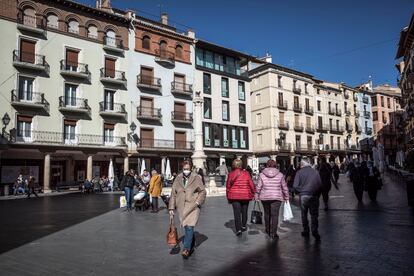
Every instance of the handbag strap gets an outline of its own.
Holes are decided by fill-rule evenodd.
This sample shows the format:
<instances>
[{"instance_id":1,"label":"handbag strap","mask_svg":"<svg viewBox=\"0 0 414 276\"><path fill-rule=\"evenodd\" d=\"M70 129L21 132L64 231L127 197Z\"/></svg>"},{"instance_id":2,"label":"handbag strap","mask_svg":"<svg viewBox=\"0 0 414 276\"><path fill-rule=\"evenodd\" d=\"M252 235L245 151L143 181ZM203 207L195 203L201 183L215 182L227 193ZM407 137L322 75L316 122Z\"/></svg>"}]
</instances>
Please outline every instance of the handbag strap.
<instances>
[{"instance_id":1,"label":"handbag strap","mask_svg":"<svg viewBox=\"0 0 414 276\"><path fill-rule=\"evenodd\" d=\"M230 189L234 184L234 183L241 174L241 171L236 175L237 176L232 179Z\"/></svg>"}]
</instances>

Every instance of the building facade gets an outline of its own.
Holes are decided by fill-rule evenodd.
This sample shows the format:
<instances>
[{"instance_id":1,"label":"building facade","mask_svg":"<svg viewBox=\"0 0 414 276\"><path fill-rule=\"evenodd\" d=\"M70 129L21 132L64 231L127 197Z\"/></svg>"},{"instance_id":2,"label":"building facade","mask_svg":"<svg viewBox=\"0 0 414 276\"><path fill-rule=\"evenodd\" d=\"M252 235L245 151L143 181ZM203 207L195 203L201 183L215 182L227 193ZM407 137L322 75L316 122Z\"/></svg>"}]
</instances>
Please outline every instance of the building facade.
<instances>
[{"instance_id":1,"label":"building facade","mask_svg":"<svg viewBox=\"0 0 414 276\"><path fill-rule=\"evenodd\" d=\"M109 9L97 9L70 1L21 1L7 0L2 2L0 18L2 42L0 79L4 80L1 89L0 105L3 112L7 112L10 118L9 124L3 128L3 136L7 138L7 146L1 151L1 183L13 183L18 174L35 176L37 182L47 191L54 188L64 182L69 183L99 175L107 175L110 158L121 169L127 149L126 141L128 98L126 87L126 79L127 61L124 54L128 49L128 32L129 20L127 14L117 14Z\"/></svg>"},{"instance_id":2,"label":"building facade","mask_svg":"<svg viewBox=\"0 0 414 276\"><path fill-rule=\"evenodd\" d=\"M144 159L146 169L155 169L159 172L164 173L168 161L173 172L178 172L180 163L186 158L190 158L194 148L193 115L193 108L194 60L194 34L191 30L184 33L169 25L167 15L163 14L160 21L155 21L133 14L133 24L134 28L130 33L129 46L131 50L127 53L128 65L128 91L131 104L129 123L137 129L131 128L131 134L136 134L139 140L129 142L129 162L131 168L140 168Z\"/></svg>"},{"instance_id":3,"label":"building facade","mask_svg":"<svg viewBox=\"0 0 414 276\"><path fill-rule=\"evenodd\" d=\"M203 129L203 149L207 157L205 168L212 173L220 163L225 162L230 166L232 160L237 157L246 159L245 165L251 161L252 152L251 143L251 134L250 127L251 123L250 100L250 80L244 67L250 57L242 53L207 42L199 39L196 44L195 79L194 87L195 91L200 91L203 99L203 117L202 121Z\"/></svg>"}]
</instances>

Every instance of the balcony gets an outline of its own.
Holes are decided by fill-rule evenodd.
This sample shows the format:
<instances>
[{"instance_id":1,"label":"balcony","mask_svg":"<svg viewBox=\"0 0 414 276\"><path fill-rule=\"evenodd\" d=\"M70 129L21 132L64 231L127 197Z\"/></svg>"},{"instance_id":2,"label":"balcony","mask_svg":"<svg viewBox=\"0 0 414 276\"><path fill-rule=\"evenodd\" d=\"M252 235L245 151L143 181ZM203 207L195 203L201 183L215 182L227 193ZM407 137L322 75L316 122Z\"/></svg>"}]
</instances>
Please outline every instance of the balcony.
<instances>
[{"instance_id":1,"label":"balcony","mask_svg":"<svg viewBox=\"0 0 414 276\"><path fill-rule=\"evenodd\" d=\"M12 90L11 93L11 105L16 108L30 110L42 110L42 109L47 112L49 112L50 103L45 99L45 98L43 93L40 93L28 91L24 91Z\"/></svg>"},{"instance_id":2,"label":"balcony","mask_svg":"<svg viewBox=\"0 0 414 276\"><path fill-rule=\"evenodd\" d=\"M172 111L171 114L171 121L172 123L187 124L192 124L193 120L193 114L191 113L186 112Z\"/></svg>"},{"instance_id":3,"label":"balcony","mask_svg":"<svg viewBox=\"0 0 414 276\"><path fill-rule=\"evenodd\" d=\"M15 131L11 138L11 142L17 144L30 144L39 146L40 145L48 146L52 145L56 146L60 145L66 147L105 147L106 149L109 147L121 147L123 148L127 146L126 144L125 137L113 136L107 137L103 135L73 134L67 134L60 132L40 131L36 131L30 130L28 131Z\"/></svg>"},{"instance_id":4,"label":"balcony","mask_svg":"<svg viewBox=\"0 0 414 276\"><path fill-rule=\"evenodd\" d=\"M174 66L175 64L175 53L167 51L167 50L156 49L155 52L156 58L155 56L155 61L163 65L168 66Z\"/></svg>"},{"instance_id":5,"label":"balcony","mask_svg":"<svg viewBox=\"0 0 414 276\"><path fill-rule=\"evenodd\" d=\"M279 152L291 152L291 147L292 149L291 143L286 143L285 142L275 145L278 147L276 147Z\"/></svg>"},{"instance_id":6,"label":"balcony","mask_svg":"<svg viewBox=\"0 0 414 276\"><path fill-rule=\"evenodd\" d=\"M302 109L303 111L302 106L301 104L294 104L293 107L293 111L298 113L302 113Z\"/></svg>"},{"instance_id":7,"label":"balcony","mask_svg":"<svg viewBox=\"0 0 414 276\"><path fill-rule=\"evenodd\" d=\"M352 126L348 126L346 129L346 130L348 133L352 133L353 129L353 127Z\"/></svg>"},{"instance_id":8,"label":"balcony","mask_svg":"<svg viewBox=\"0 0 414 276\"><path fill-rule=\"evenodd\" d=\"M294 126L294 130L297 132L303 132L304 128L303 124L295 124Z\"/></svg>"},{"instance_id":9,"label":"balcony","mask_svg":"<svg viewBox=\"0 0 414 276\"><path fill-rule=\"evenodd\" d=\"M331 115L335 115L335 109L331 108L328 109L328 114Z\"/></svg>"},{"instance_id":10,"label":"balcony","mask_svg":"<svg viewBox=\"0 0 414 276\"><path fill-rule=\"evenodd\" d=\"M345 115L347 116L351 116L351 111L349 110L345 110Z\"/></svg>"},{"instance_id":11,"label":"balcony","mask_svg":"<svg viewBox=\"0 0 414 276\"><path fill-rule=\"evenodd\" d=\"M305 111L304 109L305 114L309 115L313 115L314 114L314 110L313 107L310 106L306 107L305 105Z\"/></svg>"},{"instance_id":12,"label":"balcony","mask_svg":"<svg viewBox=\"0 0 414 276\"><path fill-rule=\"evenodd\" d=\"M125 105L126 104L114 103L109 102L109 103L103 101L99 103L99 114L103 117L109 117L124 118L126 114Z\"/></svg>"},{"instance_id":13,"label":"balcony","mask_svg":"<svg viewBox=\"0 0 414 276\"><path fill-rule=\"evenodd\" d=\"M72 64L68 64L66 60L61 60L60 63L60 74L64 76L80 78L90 80L91 76L91 74L89 70L88 69L88 65L86 64L80 63Z\"/></svg>"},{"instance_id":14,"label":"balcony","mask_svg":"<svg viewBox=\"0 0 414 276\"><path fill-rule=\"evenodd\" d=\"M46 20L43 18L37 18L36 16L32 16L26 15L21 11L20 10L17 16L17 27L19 30L28 32L40 35L46 35Z\"/></svg>"},{"instance_id":15,"label":"balcony","mask_svg":"<svg viewBox=\"0 0 414 276\"><path fill-rule=\"evenodd\" d=\"M144 150L148 150L157 151L162 150L181 151L192 152L194 149L194 144L193 142L183 141L167 140L155 139L141 139L138 143L137 145L139 149Z\"/></svg>"},{"instance_id":16,"label":"balcony","mask_svg":"<svg viewBox=\"0 0 414 276\"><path fill-rule=\"evenodd\" d=\"M367 120L368 119L372 116L370 116L370 112L368 111L364 111L364 116Z\"/></svg>"},{"instance_id":17,"label":"balcony","mask_svg":"<svg viewBox=\"0 0 414 276\"><path fill-rule=\"evenodd\" d=\"M43 72L47 74L49 74L50 67L48 63L47 63L44 55L38 55L33 53L27 52L22 52L14 49L13 54L13 65L18 68L28 69Z\"/></svg>"},{"instance_id":18,"label":"balcony","mask_svg":"<svg viewBox=\"0 0 414 276\"><path fill-rule=\"evenodd\" d=\"M124 49L123 40L116 38L105 36L104 35L103 45L103 49L105 50L114 52L122 54L124 53Z\"/></svg>"},{"instance_id":19,"label":"balcony","mask_svg":"<svg viewBox=\"0 0 414 276\"><path fill-rule=\"evenodd\" d=\"M355 117L358 118L360 117L360 115L359 111L355 111L354 114L355 112Z\"/></svg>"},{"instance_id":20,"label":"balcony","mask_svg":"<svg viewBox=\"0 0 414 276\"><path fill-rule=\"evenodd\" d=\"M312 126L311 125L307 125L305 128L305 131L310 134L314 134L315 132L315 128Z\"/></svg>"},{"instance_id":21,"label":"balcony","mask_svg":"<svg viewBox=\"0 0 414 276\"><path fill-rule=\"evenodd\" d=\"M143 120L158 121L158 122L162 120L161 108L153 108L140 106L138 107L137 108L137 119Z\"/></svg>"},{"instance_id":22,"label":"balcony","mask_svg":"<svg viewBox=\"0 0 414 276\"><path fill-rule=\"evenodd\" d=\"M68 113L84 113L89 114L91 113L91 109L89 105L88 106L88 101L87 99L79 98L68 98L64 96L60 96L59 99L59 111L63 112L63 113L67 112Z\"/></svg>"},{"instance_id":23,"label":"balcony","mask_svg":"<svg viewBox=\"0 0 414 276\"><path fill-rule=\"evenodd\" d=\"M311 144L307 145L295 144L295 149L293 150L297 153L315 153L316 149Z\"/></svg>"},{"instance_id":24,"label":"balcony","mask_svg":"<svg viewBox=\"0 0 414 276\"><path fill-rule=\"evenodd\" d=\"M143 75L137 75L137 87L146 92L153 92L160 93L162 88L161 81L161 79L159 78L155 78L151 76Z\"/></svg>"},{"instance_id":25,"label":"balcony","mask_svg":"<svg viewBox=\"0 0 414 276\"><path fill-rule=\"evenodd\" d=\"M327 133L329 128L327 125L322 125L318 124L317 129L316 128L317 132L322 133Z\"/></svg>"},{"instance_id":26,"label":"balcony","mask_svg":"<svg viewBox=\"0 0 414 276\"><path fill-rule=\"evenodd\" d=\"M368 127L365 128L365 133L368 135L372 135L372 128Z\"/></svg>"},{"instance_id":27,"label":"balcony","mask_svg":"<svg viewBox=\"0 0 414 276\"><path fill-rule=\"evenodd\" d=\"M335 111L335 115L338 116L342 116L342 111L340 109L336 109Z\"/></svg>"},{"instance_id":28,"label":"balcony","mask_svg":"<svg viewBox=\"0 0 414 276\"><path fill-rule=\"evenodd\" d=\"M296 94L300 95L301 93L301 88L299 87L293 87L293 89L292 89L294 94Z\"/></svg>"},{"instance_id":29,"label":"balcony","mask_svg":"<svg viewBox=\"0 0 414 276\"><path fill-rule=\"evenodd\" d=\"M282 130L289 130L289 122L287 121L279 121L278 124L278 128Z\"/></svg>"},{"instance_id":30,"label":"balcony","mask_svg":"<svg viewBox=\"0 0 414 276\"><path fill-rule=\"evenodd\" d=\"M344 131L344 128L342 126L336 127L337 126L333 126L331 127L330 128L330 133L333 134L337 134L342 135Z\"/></svg>"},{"instance_id":31,"label":"balcony","mask_svg":"<svg viewBox=\"0 0 414 276\"><path fill-rule=\"evenodd\" d=\"M369 103L369 99L367 95L366 97L365 94L362 98L363 103L368 104Z\"/></svg>"},{"instance_id":32,"label":"balcony","mask_svg":"<svg viewBox=\"0 0 414 276\"><path fill-rule=\"evenodd\" d=\"M189 84L178 82L173 81L172 83L171 81L171 93L176 95L179 96L192 97L193 93L193 88L191 84Z\"/></svg>"},{"instance_id":33,"label":"balcony","mask_svg":"<svg viewBox=\"0 0 414 276\"><path fill-rule=\"evenodd\" d=\"M101 82L115 85L120 85L125 86L127 85L127 81L125 77L125 72L121 71L103 68L101 68L100 71L100 80Z\"/></svg>"},{"instance_id":34,"label":"balcony","mask_svg":"<svg viewBox=\"0 0 414 276\"><path fill-rule=\"evenodd\" d=\"M288 108L288 102L285 100L286 101L280 100L279 99L277 107L280 109L287 110Z\"/></svg>"}]
</instances>

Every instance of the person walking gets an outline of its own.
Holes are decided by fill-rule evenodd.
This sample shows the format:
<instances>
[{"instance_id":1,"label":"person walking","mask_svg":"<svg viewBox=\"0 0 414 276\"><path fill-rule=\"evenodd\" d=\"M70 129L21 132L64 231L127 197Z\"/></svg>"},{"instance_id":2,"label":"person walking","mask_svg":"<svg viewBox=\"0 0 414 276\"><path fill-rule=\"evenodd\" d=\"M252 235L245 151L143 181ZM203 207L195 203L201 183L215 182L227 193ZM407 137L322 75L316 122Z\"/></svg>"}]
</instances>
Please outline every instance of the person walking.
<instances>
[{"instance_id":1,"label":"person walking","mask_svg":"<svg viewBox=\"0 0 414 276\"><path fill-rule=\"evenodd\" d=\"M162 190L162 182L161 177L157 172L156 170L152 170L151 175L152 173L152 176L149 183L149 187L148 191L151 196L152 200L152 213L156 213L159 211L158 206L158 198L160 197Z\"/></svg>"},{"instance_id":2,"label":"person walking","mask_svg":"<svg viewBox=\"0 0 414 276\"><path fill-rule=\"evenodd\" d=\"M122 180L122 186L125 193L126 200L127 202L127 206L126 211L132 211L133 195L133 190L135 185L134 172L132 169L126 172L124 177Z\"/></svg>"},{"instance_id":3,"label":"person walking","mask_svg":"<svg viewBox=\"0 0 414 276\"><path fill-rule=\"evenodd\" d=\"M170 218L173 218L174 214L174 210L177 210L181 226L184 227L185 233L183 243L182 257L186 259L193 253L195 245L194 228L198 221L200 213L200 209L206 198L206 191L200 176L195 173L191 172L192 165L191 161L184 161L182 164L183 171L175 179L172 186L169 203L169 210Z\"/></svg>"},{"instance_id":4,"label":"person walking","mask_svg":"<svg viewBox=\"0 0 414 276\"><path fill-rule=\"evenodd\" d=\"M330 164L327 163L326 157L321 157L321 160L320 165L318 170L322 183L322 191L321 189L324 206L325 211L328 210L329 193L331 189L332 183L331 184L332 174L332 170Z\"/></svg>"},{"instance_id":5,"label":"person walking","mask_svg":"<svg viewBox=\"0 0 414 276\"><path fill-rule=\"evenodd\" d=\"M287 183L288 189L291 194L293 198L294 196L293 184L296 172L296 171L293 165L289 165L289 166L286 172L285 179L285 180Z\"/></svg>"},{"instance_id":6,"label":"person walking","mask_svg":"<svg viewBox=\"0 0 414 276\"><path fill-rule=\"evenodd\" d=\"M300 163L301 168L296 174L293 187L299 193L300 197L301 215L302 219L303 231L301 234L303 237L308 238L310 230L309 232L308 212L310 212L311 220L311 227L312 233L316 241L320 241L320 236L318 230L319 199L321 191L322 186L321 179L318 172L312 168L309 160L307 157L303 157Z\"/></svg>"},{"instance_id":7,"label":"person walking","mask_svg":"<svg viewBox=\"0 0 414 276\"><path fill-rule=\"evenodd\" d=\"M229 174L226 163L224 162L223 161L221 166L220 164L220 166L216 168L216 172L218 169L219 173L219 174L221 178L222 186L224 186L226 182L226 176Z\"/></svg>"},{"instance_id":8,"label":"person walking","mask_svg":"<svg viewBox=\"0 0 414 276\"><path fill-rule=\"evenodd\" d=\"M271 239L274 240L278 239L277 231L278 227L279 210L281 205L282 201L289 201L289 193L288 188L283 175L276 167L277 163L271 159L267 161L267 166L259 175L257 183L256 191L255 200L260 200L264 208L264 212L265 228L266 232Z\"/></svg>"},{"instance_id":9,"label":"person walking","mask_svg":"<svg viewBox=\"0 0 414 276\"><path fill-rule=\"evenodd\" d=\"M367 164L366 180L365 185L365 189L368 193L368 195L371 201L376 202L377 192L381 187L381 176L379 170L375 167L374 166L372 161L368 161Z\"/></svg>"},{"instance_id":10,"label":"person walking","mask_svg":"<svg viewBox=\"0 0 414 276\"><path fill-rule=\"evenodd\" d=\"M349 170L349 175L350 179L353 184L353 187L354 193L358 201L358 202L362 202L363 193L364 189L364 179L363 168L361 168L361 166L360 162L356 159L355 158L351 164L350 163Z\"/></svg>"},{"instance_id":11,"label":"person walking","mask_svg":"<svg viewBox=\"0 0 414 276\"><path fill-rule=\"evenodd\" d=\"M31 194L34 194L37 198L39 197L35 190L35 178L32 176L30 176L28 182L28 187L27 198L30 198Z\"/></svg>"},{"instance_id":12,"label":"person walking","mask_svg":"<svg viewBox=\"0 0 414 276\"><path fill-rule=\"evenodd\" d=\"M331 161L330 164L332 172L333 184L334 184L336 188L337 187L338 179L339 179L340 169L336 162Z\"/></svg>"},{"instance_id":13,"label":"person walking","mask_svg":"<svg viewBox=\"0 0 414 276\"><path fill-rule=\"evenodd\" d=\"M235 159L232 164L233 171L229 173L227 180L226 187L226 193L228 201L232 204L234 214L234 218L236 230L236 235L239 236L245 231L247 230L247 214L249 203L254 197L256 189L253 183L252 179L247 171L242 169L242 161L239 159Z\"/></svg>"}]
</instances>

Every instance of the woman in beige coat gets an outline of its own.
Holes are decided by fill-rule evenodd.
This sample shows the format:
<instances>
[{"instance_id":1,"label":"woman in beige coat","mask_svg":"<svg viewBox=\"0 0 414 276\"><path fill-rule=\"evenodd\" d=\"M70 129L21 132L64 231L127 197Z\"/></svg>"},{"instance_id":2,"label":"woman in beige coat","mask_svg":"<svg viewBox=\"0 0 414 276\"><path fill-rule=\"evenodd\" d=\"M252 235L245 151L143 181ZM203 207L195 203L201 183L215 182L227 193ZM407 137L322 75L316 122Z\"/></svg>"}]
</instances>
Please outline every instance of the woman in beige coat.
<instances>
[{"instance_id":1,"label":"woman in beige coat","mask_svg":"<svg viewBox=\"0 0 414 276\"><path fill-rule=\"evenodd\" d=\"M182 256L187 259L190 256L194 249L195 242L194 237L194 228L197 223L199 217L201 205L204 203L206 195L206 191L200 176L195 173L191 172L192 165L190 161L183 161L183 172L178 175L173 183L169 205L169 210L170 216L174 216L174 210L177 209L181 225L185 230L185 234L183 244L183 249Z\"/></svg>"}]
</instances>

